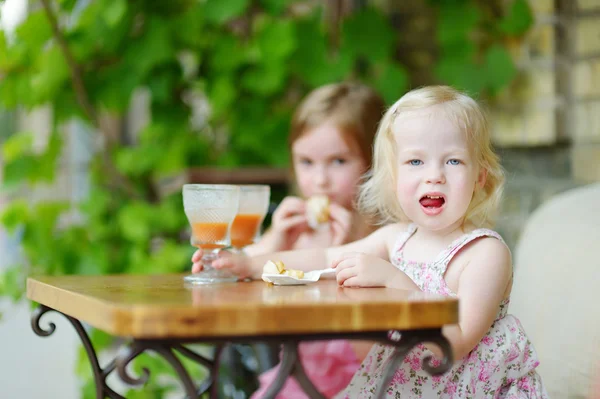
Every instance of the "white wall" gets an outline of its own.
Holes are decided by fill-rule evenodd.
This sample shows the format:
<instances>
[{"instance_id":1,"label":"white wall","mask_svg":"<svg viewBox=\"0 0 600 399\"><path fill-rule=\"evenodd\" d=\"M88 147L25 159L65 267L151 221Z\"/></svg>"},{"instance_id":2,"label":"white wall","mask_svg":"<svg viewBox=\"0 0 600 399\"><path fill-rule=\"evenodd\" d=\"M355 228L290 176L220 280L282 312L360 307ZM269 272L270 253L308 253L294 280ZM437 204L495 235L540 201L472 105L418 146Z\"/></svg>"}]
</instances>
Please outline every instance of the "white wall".
<instances>
[{"instance_id":1,"label":"white wall","mask_svg":"<svg viewBox=\"0 0 600 399\"><path fill-rule=\"evenodd\" d=\"M40 324L43 328L47 327L47 322L52 321L57 325L54 333L48 337L39 337L32 330L30 324L31 309L28 301L22 301L15 305L2 298L0 305L3 317L0 323L0 377L1 397L6 398L26 398L75 399L79 397L79 384L75 374L75 368L79 339L71 324L61 315L51 312L43 316Z\"/></svg>"}]
</instances>

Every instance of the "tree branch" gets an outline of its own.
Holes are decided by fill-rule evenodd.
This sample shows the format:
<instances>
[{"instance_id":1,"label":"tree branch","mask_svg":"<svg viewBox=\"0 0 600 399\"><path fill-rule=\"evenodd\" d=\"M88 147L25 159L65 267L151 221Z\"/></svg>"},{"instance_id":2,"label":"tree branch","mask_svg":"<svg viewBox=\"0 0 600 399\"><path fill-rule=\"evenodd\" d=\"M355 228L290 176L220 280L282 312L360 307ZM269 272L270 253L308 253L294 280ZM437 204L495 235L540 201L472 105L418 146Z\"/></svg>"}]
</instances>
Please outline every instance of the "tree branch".
<instances>
[{"instance_id":1,"label":"tree branch","mask_svg":"<svg viewBox=\"0 0 600 399\"><path fill-rule=\"evenodd\" d=\"M64 56L69 68L73 88L78 102L85 114L105 138L105 143L109 148L113 146L115 140L110 135L108 131L101 121L89 97L84 84L80 65L77 63L59 26L57 18L50 4L49 0L40 0L43 6L54 36ZM130 181L117 170L112 163L108 152L104 151L102 155L104 169L110 178L129 195L135 198L140 198L139 194Z\"/></svg>"},{"instance_id":2,"label":"tree branch","mask_svg":"<svg viewBox=\"0 0 600 399\"><path fill-rule=\"evenodd\" d=\"M58 25L58 21L56 16L49 3L49 0L40 0L43 6L51 27L53 34L59 45L69 67L72 82L76 97L85 114L97 128L101 128L98 120L96 112L91 102L87 93L83 82L81 69L75 60L69 48L66 40Z\"/></svg>"}]
</instances>

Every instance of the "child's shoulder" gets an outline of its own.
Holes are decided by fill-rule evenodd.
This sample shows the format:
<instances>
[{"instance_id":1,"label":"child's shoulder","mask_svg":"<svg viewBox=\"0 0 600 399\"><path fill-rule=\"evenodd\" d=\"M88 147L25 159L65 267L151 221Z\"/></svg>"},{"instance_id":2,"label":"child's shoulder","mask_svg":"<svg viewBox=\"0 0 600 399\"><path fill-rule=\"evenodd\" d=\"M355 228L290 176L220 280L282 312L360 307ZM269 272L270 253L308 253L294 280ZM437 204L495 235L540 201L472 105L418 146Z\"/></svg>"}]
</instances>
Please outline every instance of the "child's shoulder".
<instances>
[{"instance_id":1,"label":"child's shoulder","mask_svg":"<svg viewBox=\"0 0 600 399\"><path fill-rule=\"evenodd\" d=\"M470 238L467 242L464 249L461 250L463 258L468 258L469 261L474 261L477 263L484 263L491 266L494 264L507 266L512 264L511 253L509 248L499 233L493 230L485 228L473 228L465 234Z\"/></svg>"},{"instance_id":2,"label":"child's shoulder","mask_svg":"<svg viewBox=\"0 0 600 399\"><path fill-rule=\"evenodd\" d=\"M501 235L496 231L488 228L471 226L467 228L464 234L471 247L476 247L494 250L509 251L508 247Z\"/></svg>"}]
</instances>

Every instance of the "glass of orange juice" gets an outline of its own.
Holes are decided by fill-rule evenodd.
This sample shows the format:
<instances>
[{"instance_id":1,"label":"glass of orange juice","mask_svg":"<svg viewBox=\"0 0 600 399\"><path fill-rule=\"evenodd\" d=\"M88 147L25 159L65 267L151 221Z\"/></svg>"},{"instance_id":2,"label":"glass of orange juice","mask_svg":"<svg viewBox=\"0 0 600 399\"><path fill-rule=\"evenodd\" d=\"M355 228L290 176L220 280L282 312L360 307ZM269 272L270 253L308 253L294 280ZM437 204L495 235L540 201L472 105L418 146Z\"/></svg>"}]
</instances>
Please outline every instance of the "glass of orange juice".
<instances>
[{"instance_id":1,"label":"glass of orange juice","mask_svg":"<svg viewBox=\"0 0 600 399\"><path fill-rule=\"evenodd\" d=\"M220 250L231 245L231 239L230 235L231 225L238 211L240 195L240 189L237 185L185 184L183 188L183 196L184 210L192 228L191 245L205 250L202 258L203 266L203 271L183 277L187 282L197 284L207 284L237 281L237 277L225 271L213 269L211 265L216 258Z\"/></svg>"},{"instance_id":2,"label":"glass of orange juice","mask_svg":"<svg viewBox=\"0 0 600 399\"><path fill-rule=\"evenodd\" d=\"M270 187L267 185L240 185L240 192L239 209L231 228L231 244L235 249L240 249L255 242L260 235L262 224L268 210L270 198Z\"/></svg>"}]
</instances>

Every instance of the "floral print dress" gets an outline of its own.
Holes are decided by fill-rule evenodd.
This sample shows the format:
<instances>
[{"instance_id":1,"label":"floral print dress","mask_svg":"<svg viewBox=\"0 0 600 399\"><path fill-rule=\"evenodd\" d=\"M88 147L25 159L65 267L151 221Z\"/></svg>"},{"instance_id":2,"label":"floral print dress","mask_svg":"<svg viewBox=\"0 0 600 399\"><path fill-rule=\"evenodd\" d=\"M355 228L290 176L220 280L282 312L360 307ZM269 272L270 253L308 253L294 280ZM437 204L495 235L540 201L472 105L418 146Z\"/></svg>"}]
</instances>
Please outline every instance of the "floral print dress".
<instances>
[{"instance_id":1,"label":"floral print dress","mask_svg":"<svg viewBox=\"0 0 600 399\"><path fill-rule=\"evenodd\" d=\"M390 384L386 390L386 397L404 399L429 398L494 398L512 399L531 398L548 398L540 377L535 370L539 363L534 349L517 318L506 313L509 301L507 298L500 305L496 318L488 332L471 352L463 358L455 362L454 366L445 374L433 377L422 369L422 358L433 354L421 344L408 353L401 366L395 373ZM398 268L408 275L423 291L448 296L457 296L449 288L443 278L448 265L455 254L468 243L480 237L489 236L502 240L498 233L487 229L477 229L458 238L432 262L425 263L413 262L403 258L403 246L416 230L416 226L412 225L397 240L391 261ZM376 343L365 359L349 385L337 398L352 399L374 397L393 352L393 347Z\"/></svg>"}]
</instances>

